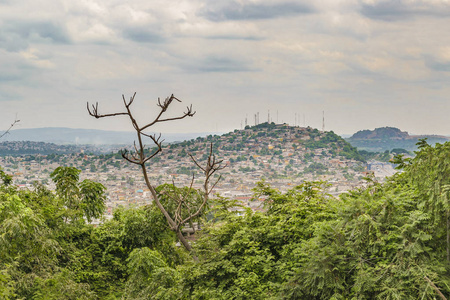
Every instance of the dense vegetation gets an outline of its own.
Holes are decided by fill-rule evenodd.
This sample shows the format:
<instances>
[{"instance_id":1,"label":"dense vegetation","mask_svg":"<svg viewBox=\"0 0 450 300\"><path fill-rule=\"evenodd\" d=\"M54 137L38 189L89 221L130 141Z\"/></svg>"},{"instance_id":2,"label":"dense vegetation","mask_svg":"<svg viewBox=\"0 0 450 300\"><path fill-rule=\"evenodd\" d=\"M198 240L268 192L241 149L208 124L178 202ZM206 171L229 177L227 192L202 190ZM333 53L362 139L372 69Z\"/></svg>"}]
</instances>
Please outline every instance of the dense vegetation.
<instances>
[{"instance_id":1,"label":"dense vegetation","mask_svg":"<svg viewBox=\"0 0 450 300\"><path fill-rule=\"evenodd\" d=\"M0 298L5 299L438 299L438 290L448 297L450 290L450 142L433 147L422 141L414 158L404 159L398 155L395 162L402 171L382 185L369 179L366 187L335 199L323 192L324 182L307 182L283 194L261 181L255 190L254 199L261 202L262 211L253 212L225 199L215 199L203 216L203 230L197 233L191 254L176 246L176 236L170 231L161 214L154 206L116 210L113 219L94 227L89 222L101 214L103 191L102 186L93 182L79 182L79 172L73 168L59 168L51 174L58 187L54 193L39 185L30 191L21 191L10 185L12 179L1 171L0 207ZM171 187L172 192L183 192Z\"/></svg>"}]
</instances>

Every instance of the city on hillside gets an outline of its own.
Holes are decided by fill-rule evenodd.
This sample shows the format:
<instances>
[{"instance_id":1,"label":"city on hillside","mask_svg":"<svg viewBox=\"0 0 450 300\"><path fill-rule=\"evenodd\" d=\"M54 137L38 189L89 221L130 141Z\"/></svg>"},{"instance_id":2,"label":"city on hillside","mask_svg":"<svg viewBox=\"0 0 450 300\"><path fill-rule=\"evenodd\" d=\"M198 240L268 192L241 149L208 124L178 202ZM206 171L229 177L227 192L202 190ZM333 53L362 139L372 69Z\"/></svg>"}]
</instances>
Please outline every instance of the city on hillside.
<instances>
[{"instance_id":1,"label":"city on hillside","mask_svg":"<svg viewBox=\"0 0 450 300\"><path fill-rule=\"evenodd\" d=\"M366 184L366 176L372 176L376 180L381 182L396 172L390 160L394 154L387 152L377 155L363 151L359 152L341 137L331 132L325 132L309 127L290 126L286 124L263 123L258 125L221 135L212 135L178 143L164 145L162 151L148 162L148 174L151 182L157 185L168 183L178 186L189 186L193 179L193 187L200 188L204 179L199 169L192 160L190 154L201 164L206 162L211 144L215 158L221 160L225 168L215 175L219 181L214 190L214 194L240 201L244 205L256 210L260 209L260 201L252 198L253 194L252 190L258 182L264 180L273 187L283 191L307 181L326 181L328 193L335 196ZM117 150L108 154L92 154L92 147L78 147L76 152L68 153L72 148L65 146L63 154L54 153L54 146L50 146L51 154L38 154L39 150L46 151L44 143L39 143L37 149L35 144L27 146L34 149L33 154L11 155L0 156L0 163L6 172L13 175L14 183L22 188L31 188L35 182L54 188L49 174L59 166L71 166L82 170L81 178L94 180L103 184L107 189L108 198L107 211L110 216L118 206L144 205L151 201L151 195L145 183L139 166L128 163ZM151 144L147 150L149 154L156 150ZM14 147L21 147L15 141Z\"/></svg>"}]
</instances>

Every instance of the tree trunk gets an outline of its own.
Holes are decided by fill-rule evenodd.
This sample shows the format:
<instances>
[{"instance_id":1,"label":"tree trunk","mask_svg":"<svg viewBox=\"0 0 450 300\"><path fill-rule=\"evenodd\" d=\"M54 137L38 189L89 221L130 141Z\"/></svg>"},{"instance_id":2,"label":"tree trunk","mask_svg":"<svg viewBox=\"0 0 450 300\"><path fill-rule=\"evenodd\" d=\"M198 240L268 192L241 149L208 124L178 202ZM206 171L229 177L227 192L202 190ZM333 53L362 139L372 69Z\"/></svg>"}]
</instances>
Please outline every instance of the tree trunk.
<instances>
[{"instance_id":1,"label":"tree trunk","mask_svg":"<svg viewBox=\"0 0 450 300\"><path fill-rule=\"evenodd\" d=\"M442 293L436 285L426 276L424 278L427 280L432 287L438 294L441 298L443 300L447 300L447 299Z\"/></svg>"},{"instance_id":2,"label":"tree trunk","mask_svg":"<svg viewBox=\"0 0 450 300\"><path fill-rule=\"evenodd\" d=\"M179 228L176 232L177 237L182 244L185 248L187 250L192 253L193 258L195 262L198 262L198 258L192 250L192 247L189 242L183 235L180 229Z\"/></svg>"}]
</instances>

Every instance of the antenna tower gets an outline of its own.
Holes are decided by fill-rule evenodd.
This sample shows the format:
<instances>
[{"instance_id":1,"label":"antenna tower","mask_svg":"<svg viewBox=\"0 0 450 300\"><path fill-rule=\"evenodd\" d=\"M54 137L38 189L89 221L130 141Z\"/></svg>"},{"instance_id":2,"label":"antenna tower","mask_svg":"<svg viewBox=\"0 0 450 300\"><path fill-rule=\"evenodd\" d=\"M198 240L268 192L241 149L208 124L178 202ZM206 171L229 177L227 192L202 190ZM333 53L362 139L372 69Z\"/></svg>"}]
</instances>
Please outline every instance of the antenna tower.
<instances>
[{"instance_id":1,"label":"antenna tower","mask_svg":"<svg viewBox=\"0 0 450 300\"><path fill-rule=\"evenodd\" d=\"M325 123L324 110L323 113L323 120L322 127L322 131L325 132Z\"/></svg>"}]
</instances>

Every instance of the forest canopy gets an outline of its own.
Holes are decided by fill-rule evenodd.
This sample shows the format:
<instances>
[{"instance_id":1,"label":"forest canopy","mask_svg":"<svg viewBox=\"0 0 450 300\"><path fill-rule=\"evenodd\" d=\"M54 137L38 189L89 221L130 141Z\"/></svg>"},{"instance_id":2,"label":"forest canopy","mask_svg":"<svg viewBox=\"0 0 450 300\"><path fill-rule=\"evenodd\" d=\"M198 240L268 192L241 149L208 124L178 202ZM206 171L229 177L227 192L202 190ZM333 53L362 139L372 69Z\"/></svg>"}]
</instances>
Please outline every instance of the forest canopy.
<instances>
[{"instance_id":1,"label":"forest canopy","mask_svg":"<svg viewBox=\"0 0 450 300\"><path fill-rule=\"evenodd\" d=\"M253 212L228 199L216 198L201 216L202 230L195 233L191 253L178 246L175 233L171 231L160 210L153 204L143 207L117 209L112 219L95 226L90 223L92 219L100 217L104 208L104 188L98 183L79 180L79 171L73 168L59 168L51 174L58 188L54 192L38 184L29 190L20 190L11 184L11 177L0 170L0 299L434 299L450 296L450 143L431 145L422 140L414 158L405 159L399 154L395 160L400 172L381 185L369 177L365 187L334 198L324 192L325 182L306 182L283 193L260 181L254 192L254 201L261 201L261 210ZM157 191L183 192L182 188L164 186Z\"/></svg>"}]
</instances>

